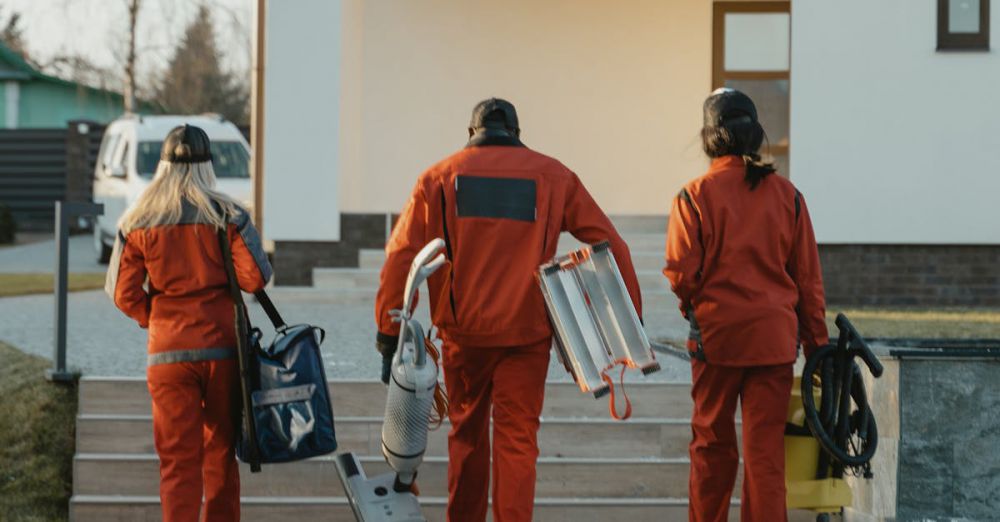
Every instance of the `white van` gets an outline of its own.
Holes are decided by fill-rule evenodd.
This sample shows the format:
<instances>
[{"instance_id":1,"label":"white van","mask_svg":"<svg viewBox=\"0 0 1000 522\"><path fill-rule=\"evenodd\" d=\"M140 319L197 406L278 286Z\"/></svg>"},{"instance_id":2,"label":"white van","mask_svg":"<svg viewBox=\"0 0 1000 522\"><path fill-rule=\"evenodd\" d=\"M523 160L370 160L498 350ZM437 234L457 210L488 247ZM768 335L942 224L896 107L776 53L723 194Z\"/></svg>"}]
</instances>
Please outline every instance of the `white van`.
<instances>
[{"instance_id":1,"label":"white van","mask_svg":"<svg viewBox=\"0 0 1000 522\"><path fill-rule=\"evenodd\" d=\"M127 115L112 122L106 129L96 162L93 186L93 201L104 204L104 214L97 219L94 226L94 246L100 262L107 263L113 247L118 222L126 209L132 205L152 179L159 161L162 143L169 131L180 125L188 124L202 128L210 138L214 169L218 182L217 189L234 198L249 210L252 204L252 185L249 173L250 150L246 140L235 125L216 115L186 116L149 116Z\"/></svg>"}]
</instances>

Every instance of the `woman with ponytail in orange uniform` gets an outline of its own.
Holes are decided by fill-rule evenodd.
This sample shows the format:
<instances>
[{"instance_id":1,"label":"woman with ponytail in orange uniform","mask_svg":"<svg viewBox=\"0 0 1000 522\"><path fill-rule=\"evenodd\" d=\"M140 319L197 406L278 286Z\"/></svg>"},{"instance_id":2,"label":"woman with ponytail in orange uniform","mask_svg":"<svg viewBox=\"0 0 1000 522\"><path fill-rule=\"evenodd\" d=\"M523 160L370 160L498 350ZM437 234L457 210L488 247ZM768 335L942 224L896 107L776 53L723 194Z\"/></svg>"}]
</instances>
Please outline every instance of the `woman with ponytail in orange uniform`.
<instances>
[{"instance_id":1,"label":"woman with ponytail in orange uniform","mask_svg":"<svg viewBox=\"0 0 1000 522\"><path fill-rule=\"evenodd\" d=\"M673 200L668 227L665 274L680 301L681 312L690 322L689 350L692 356L693 439L690 445L690 522L722 522L727 520L739 459L734 419L738 399L742 409L744 477L741 504L742 522L777 522L786 521L783 436L798 347L801 343L807 354L828 342L823 288L818 252L805 200L789 180L776 175L772 164L762 162L758 152L765 137L751 98L733 89L718 89L704 103L703 149L712 160L708 173L688 183Z\"/></svg>"}]
</instances>

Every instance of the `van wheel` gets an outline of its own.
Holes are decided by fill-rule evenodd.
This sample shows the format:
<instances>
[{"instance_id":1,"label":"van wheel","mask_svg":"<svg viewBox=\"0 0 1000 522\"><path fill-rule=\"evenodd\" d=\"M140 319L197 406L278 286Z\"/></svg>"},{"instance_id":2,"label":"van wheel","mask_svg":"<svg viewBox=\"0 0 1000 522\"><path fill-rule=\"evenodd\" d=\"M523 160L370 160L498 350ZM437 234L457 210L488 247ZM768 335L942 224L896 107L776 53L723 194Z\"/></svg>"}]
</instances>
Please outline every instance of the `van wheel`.
<instances>
[{"instance_id":1,"label":"van wheel","mask_svg":"<svg viewBox=\"0 0 1000 522\"><path fill-rule=\"evenodd\" d=\"M101 232L99 226L95 223L93 227L95 253L97 254L97 262L100 264L108 264L112 254L112 247L105 244L101 237Z\"/></svg>"}]
</instances>

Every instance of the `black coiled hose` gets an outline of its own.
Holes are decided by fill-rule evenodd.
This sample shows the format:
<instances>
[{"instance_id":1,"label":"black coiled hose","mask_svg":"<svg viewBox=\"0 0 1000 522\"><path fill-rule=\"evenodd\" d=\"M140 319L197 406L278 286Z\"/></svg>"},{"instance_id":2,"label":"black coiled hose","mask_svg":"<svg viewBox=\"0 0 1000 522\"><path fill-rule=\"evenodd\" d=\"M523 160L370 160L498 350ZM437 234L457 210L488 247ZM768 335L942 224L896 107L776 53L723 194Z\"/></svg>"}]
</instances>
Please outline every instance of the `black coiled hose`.
<instances>
[{"instance_id":1,"label":"black coiled hose","mask_svg":"<svg viewBox=\"0 0 1000 522\"><path fill-rule=\"evenodd\" d=\"M820 348L810 355L805 364L801 381L801 389L807 426L822 448L840 466L835 466L834 475L842 474L844 468L862 469L866 476L870 476L870 461L876 452L878 436L876 421L870 409L861 371L854 359L859 356L877 379L883 372L882 366L845 315L839 314L835 320L840 332L837 344L831 344ZM817 381L821 387L821 403L817 409L813 389Z\"/></svg>"}]
</instances>

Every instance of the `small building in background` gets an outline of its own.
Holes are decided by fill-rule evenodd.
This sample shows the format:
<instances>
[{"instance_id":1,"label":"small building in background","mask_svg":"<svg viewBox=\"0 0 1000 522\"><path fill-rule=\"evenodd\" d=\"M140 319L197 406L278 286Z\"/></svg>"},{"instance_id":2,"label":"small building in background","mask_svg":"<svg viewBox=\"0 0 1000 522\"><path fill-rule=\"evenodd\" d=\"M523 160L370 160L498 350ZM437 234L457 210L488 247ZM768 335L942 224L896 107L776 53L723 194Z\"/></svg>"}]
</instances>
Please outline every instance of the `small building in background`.
<instances>
[{"instance_id":1,"label":"small building in background","mask_svg":"<svg viewBox=\"0 0 1000 522\"><path fill-rule=\"evenodd\" d=\"M76 83L45 74L32 67L17 53L0 42L0 91L2 98L0 105L0 129L53 128L65 128L69 120L86 120L107 123L122 114L123 99L121 94Z\"/></svg>"}]
</instances>

